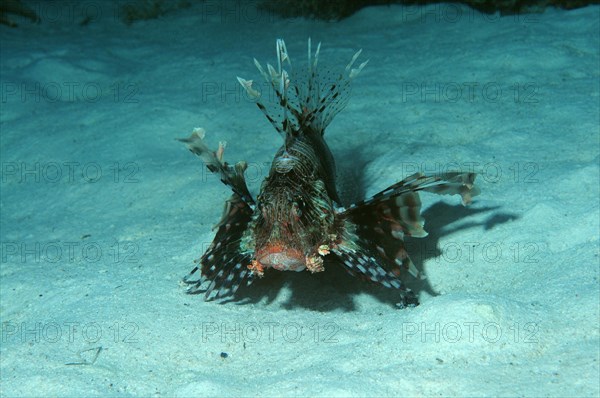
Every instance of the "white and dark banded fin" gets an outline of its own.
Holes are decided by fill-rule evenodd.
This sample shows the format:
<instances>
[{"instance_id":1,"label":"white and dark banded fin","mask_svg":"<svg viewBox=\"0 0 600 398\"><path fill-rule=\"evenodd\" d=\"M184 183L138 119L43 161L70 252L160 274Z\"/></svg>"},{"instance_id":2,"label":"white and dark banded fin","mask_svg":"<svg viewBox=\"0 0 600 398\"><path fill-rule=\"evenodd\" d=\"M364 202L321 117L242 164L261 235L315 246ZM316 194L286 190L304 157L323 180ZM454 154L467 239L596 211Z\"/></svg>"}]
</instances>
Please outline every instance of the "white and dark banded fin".
<instances>
[{"instance_id":1,"label":"white and dark banded fin","mask_svg":"<svg viewBox=\"0 0 600 398\"><path fill-rule=\"evenodd\" d=\"M208 281L208 285L204 291L205 300L209 301L215 299L221 299L227 297L232 296L244 282L248 284L252 282L253 275L247 267L249 263L249 257L241 254L231 258L222 264L217 266L214 265L209 268L211 274L203 275L203 278Z\"/></svg>"},{"instance_id":2,"label":"white and dark banded fin","mask_svg":"<svg viewBox=\"0 0 600 398\"><path fill-rule=\"evenodd\" d=\"M288 140L288 135L294 135L309 131L317 132L322 135L329 124L333 119L345 106L349 98L350 84L351 80L359 74L368 61L361 63L357 68L353 67L362 50L355 53L350 62L341 73L332 73L326 70L322 74L317 68L320 49L320 42L313 56L310 38L308 42L308 63L305 68L291 75L285 68L286 63L291 69L291 64L285 43L282 39L278 39L276 44L277 58L277 70L268 63L265 69L255 58L254 62L261 75L270 86L276 98L276 103L267 105L263 102L261 93L253 87L253 81L238 77L238 80L251 99L256 100L257 105L278 132Z\"/></svg>"},{"instance_id":3,"label":"white and dark banded fin","mask_svg":"<svg viewBox=\"0 0 600 398\"><path fill-rule=\"evenodd\" d=\"M386 263L381 257L371 252L368 247L368 243L360 240L360 238L347 244L343 242L331 251L337 258L346 271L353 276L388 288L392 288L400 290L403 302L402 304L411 306L418 305L418 300L412 291L406 287L396 275L381 265Z\"/></svg>"},{"instance_id":4,"label":"white and dark banded fin","mask_svg":"<svg viewBox=\"0 0 600 398\"><path fill-rule=\"evenodd\" d=\"M218 299L233 295L242 283L250 284L253 277L247 266L251 263L254 256L254 252L243 247L242 238L251 220L253 211L235 192L227 202L222 219L217 226L218 230L212 243L200 260L200 266L195 268L184 278L184 282L193 285L188 289L188 293L193 294L204 293L206 300ZM199 269L201 274L197 279L193 279Z\"/></svg>"},{"instance_id":5,"label":"white and dark banded fin","mask_svg":"<svg viewBox=\"0 0 600 398\"><path fill-rule=\"evenodd\" d=\"M410 258L404 245L404 236L423 237L427 235L423 227L424 221L420 215L421 201L417 192L404 192L398 196L381 198L364 202L360 205L351 207L343 213L346 218L355 225L355 233L364 246L377 253L384 261L383 267L394 275L398 276L409 273L416 278L422 277Z\"/></svg>"},{"instance_id":6,"label":"white and dark banded fin","mask_svg":"<svg viewBox=\"0 0 600 398\"><path fill-rule=\"evenodd\" d=\"M424 229L424 221L421 216L421 203L418 191L426 191L442 194L460 194L465 204L469 203L472 197L478 194L479 190L474 184L476 174L452 172L437 176L427 176L417 173L391 186L376 194L371 198L351 206L340 214L346 221L344 241L356 244L355 250L363 259L362 264L368 263L364 258L374 258L382 261L375 266L383 269L389 274L398 277L407 273L416 278L423 278L411 260L404 244L404 236L421 237L428 235Z\"/></svg>"},{"instance_id":7,"label":"white and dark banded fin","mask_svg":"<svg viewBox=\"0 0 600 398\"><path fill-rule=\"evenodd\" d=\"M190 274L184 278L184 282L193 285L188 289L188 293L196 294L204 291L206 300L225 297L234 294L240 285L244 283L251 283L253 277L247 267L252 261L254 253L251 249L243 247L242 239L251 221L255 203L248 190L244 176L246 162L239 162L233 167L224 162L223 158L225 143L220 143L217 151L211 151L206 145L203 140L205 134L203 129L195 129L189 138L179 140L187 144L190 151L200 157L210 171L220 176L221 181L232 189L233 195L226 201L222 218L216 226L217 230L216 236L208 249L200 259L200 265L192 270ZM194 280L195 274L200 269L200 274L198 278Z\"/></svg>"},{"instance_id":8,"label":"white and dark banded fin","mask_svg":"<svg viewBox=\"0 0 600 398\"><path fill-rule=\"evenodd\" d=\"M463 205L467 205L471 203L473 197L478 195L481 192L474 182L476 177L475 173L448 172L438 177L433 177L438 180L422 184L421 185L422 190L442 195L452 195L457 194L461 196Z\"/></svg>"},{"instance_id":9,"label":"white and dark banded fin","mask_svg":"<svg viewBox=\"0 0 600 398\"><path fill-rule=\"evenodd\" d=\"M239 162L233 167L223 160L223 156L226 143L220 141L218 151L213 151L208 148L204 142L205 131L201 128L196 128L188 138L179 140L187 145L188 149L202 159L209 171L213 173L218 174L222 182L231 188L244 202L250 206L254 207L254 202L248 190L244 175L247 166L246 162Z\"/></svg>"},{"instance_id":10,"label":"white and dark banded fin","mask_svg":"<svg viewBox=\"0 0 600 398\"><path fill-rule=\"evenodd\" d=\"M343 244L342 244L330 251L337 256L347 272L354 276L358 276L362 278L389 288L404 289L400 280L381 266L379 261L375 258L369 255L366 251L359 249L353 249ZM353 246L357 243L354 241Z\"/></svg>"},{"instance_id":11,"label":"white and dark banded fin","mask_svg":"<svg viewBox=\"0 0 600 398\"><path fill-rule=\"evenodd\" d=\"M443 195L457 194L461 196L463 204L468 205L474 196L479 194L479 188L473 183L476 177L476 173L447 172L439 175L431 176L427 176L421 173L416 173L395 184L379 192L368 199L357 203L348 207L347 211L382 200L398 196L408 192L412 192L425 191Z\"/></svg>"}]
</instances>

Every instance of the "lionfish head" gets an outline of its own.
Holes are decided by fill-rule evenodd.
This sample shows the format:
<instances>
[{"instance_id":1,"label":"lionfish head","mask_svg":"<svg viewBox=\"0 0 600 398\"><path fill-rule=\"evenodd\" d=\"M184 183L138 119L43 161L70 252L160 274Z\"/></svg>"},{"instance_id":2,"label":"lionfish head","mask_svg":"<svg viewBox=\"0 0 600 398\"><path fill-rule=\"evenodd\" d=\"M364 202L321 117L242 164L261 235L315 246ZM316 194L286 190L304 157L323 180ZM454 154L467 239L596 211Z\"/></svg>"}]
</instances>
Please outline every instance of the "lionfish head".
<instances>
[{"instance_id":1,"label":"lionfish head","mask_svg":"<svg viewBox=\"0 0 600 398\"><path fill-rule=\"evenodd\" d=\"M306 230L307 219L304 213L305 203L300 193L289 190L281 191L277 190L275 194L263 193L259 206L260 212L260 221L257 226L256 233L256 259L264 268L272 268L282 271L301 271L305 269L305 258L310 246L310 233Z\"/></svg>"}]
</instances>

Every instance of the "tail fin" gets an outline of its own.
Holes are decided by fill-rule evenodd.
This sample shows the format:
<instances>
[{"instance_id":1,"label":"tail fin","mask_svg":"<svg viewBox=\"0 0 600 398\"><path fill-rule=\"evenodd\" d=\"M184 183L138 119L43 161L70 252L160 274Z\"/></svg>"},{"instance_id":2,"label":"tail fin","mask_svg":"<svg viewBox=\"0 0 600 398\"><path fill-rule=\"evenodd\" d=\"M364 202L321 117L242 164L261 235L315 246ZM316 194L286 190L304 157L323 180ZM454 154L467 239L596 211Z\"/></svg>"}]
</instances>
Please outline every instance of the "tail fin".
<instances>
[{"instance_id":1,"label":"tail fin","mask_svg":"<svg viewBox=\"0 0 600 398\"><path fill-rule=\"evenodd\" d=\"M421 237L428 235L423 227L425 223L420 214L421 204L418 191L426 191L442 194L460 194L464 204L468 204L479 191L474 182L476 175L472 173L447 173L440 176L427 176L417 173L395 184L376 194L371 198L351 206L340 214L345 220L344 236L335 253L348 272L362 275L368 279L386 286L391 286L408 292L397 278L406 272L417 278L422 277L410 258L404 245L404 236Z\"/></svg>"},{"instance_id":2,"label":"tail fin","mask_svg":"<svg viewBox=\"0 0 600 398\"><path fill-rule=\"evenodd\" d=\"M274 127L287 140L288 135L295 135L302 131L307 131L307 127L324 135L325 129L333 119L345 106L349 97L349 87L351 80L359 74L368 61L362 63L356 68L352 68L362 50L358 51L353 57L342 73L332 79L328 72L321 74L317 68L321 44L319 43L313 55L310 38L308 41L308 64L304 72L295 74L292 81L288 72L283 66L287 63L291 69L291 63L285 43L281 38L276 41L277 57L277 69L267 63L265 70L255 58L254 63L263 77L270 86L277 99L277 105L275 110L270 110L261 100L262 94L253 87L253 81L238 77L238 80L251 98L256 100L257 105Z\"/></svg>"}]
</instances>

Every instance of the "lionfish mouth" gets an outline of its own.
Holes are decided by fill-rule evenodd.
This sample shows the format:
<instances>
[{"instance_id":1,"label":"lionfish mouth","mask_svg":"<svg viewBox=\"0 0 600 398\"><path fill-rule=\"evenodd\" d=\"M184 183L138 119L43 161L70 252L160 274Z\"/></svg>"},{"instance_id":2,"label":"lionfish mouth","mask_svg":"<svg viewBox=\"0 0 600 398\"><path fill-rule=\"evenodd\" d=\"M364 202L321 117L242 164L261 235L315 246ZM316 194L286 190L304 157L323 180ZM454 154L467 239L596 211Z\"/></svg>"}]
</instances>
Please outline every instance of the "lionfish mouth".
<instances>
[{"instance_id":1,"label":"lionfish mouth","mask_svg":"<svg viewBox=\"0 0 600 398\"><path fill-rule=\"evenodd\" d=\"M257 252L256 259L264 268L273 268L280 271L294 271L299 272L304 270L306 266L305 261L305 256L299 251L295 249L287 247L281 244L276 243L267 245Z\"/></svg>"}]
</instances>

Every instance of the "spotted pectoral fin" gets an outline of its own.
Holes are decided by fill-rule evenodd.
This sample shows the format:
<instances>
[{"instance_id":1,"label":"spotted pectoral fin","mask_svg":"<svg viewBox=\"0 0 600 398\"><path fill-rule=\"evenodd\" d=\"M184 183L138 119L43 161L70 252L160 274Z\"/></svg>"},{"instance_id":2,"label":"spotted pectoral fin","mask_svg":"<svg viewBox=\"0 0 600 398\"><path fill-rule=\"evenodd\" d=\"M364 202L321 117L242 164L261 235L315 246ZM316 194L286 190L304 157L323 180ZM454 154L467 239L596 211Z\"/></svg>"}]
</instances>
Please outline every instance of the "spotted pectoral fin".
<instances>
[{"instance_id":1,"label":"spotted pectoral fin","mask_svg":"<svg viewBox=\"0 0 600 398\"><path fill-rule=\"evenodd\" d=\"M331 251L341 262L347 272L354 276L357 276L375 283L377 283L389 288L393 288L402 289L402 283L397 277L389 272L380 265L381 261L369 255L368 251L362 250L357 250L343 244L331 250Z\"/></svg>"},{"instance_id":2,"label":"spotted pectoral fin","mask_svg":"<svg viewBox=\"0 0 600 398\"><path fill-rule=\"evenodd\" d=\"M396 274L388 269L386 261L369 247L367 243L359 238L349 242L343 242L333 249L331 251L337 258L346 271L352 276L390 288L394 288L400 290L404 305L418 305L418 300L414 294L410 289L406 288Z\"/></svg>"},{"instance_id":3,"label":"spotted pectoral fin","mask_svg":"<svg viewBox=\"0 0 600 398\"><path fill-rule=\"evenodd\" d=\"M184 278L184 282L192 285L187 292L193 294L204 293L206 300L218 299L233 295L241 285L245 283L249 285L253 280L253 276L248 267L254 256L254 252L244 247L242 240L251 220L252 210L235 192L226 203L223 217L217 226L218 230L212 243L206 252L199 260L200 264L191 271L189 275ZM202 273L197 279L193 279L198 269Z\"/></svg>"}]
</instances>

